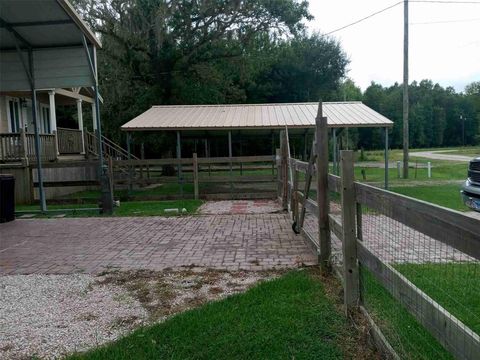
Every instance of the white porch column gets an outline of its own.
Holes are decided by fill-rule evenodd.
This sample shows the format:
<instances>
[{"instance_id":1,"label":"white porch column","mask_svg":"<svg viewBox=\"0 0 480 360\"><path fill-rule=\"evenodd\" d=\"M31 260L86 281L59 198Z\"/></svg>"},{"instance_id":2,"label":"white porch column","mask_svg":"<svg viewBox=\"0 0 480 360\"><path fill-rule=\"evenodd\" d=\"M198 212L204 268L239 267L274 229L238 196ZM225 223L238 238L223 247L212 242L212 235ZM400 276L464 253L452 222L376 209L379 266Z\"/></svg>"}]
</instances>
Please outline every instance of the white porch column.
<instances>
[{"instance_id":1,"label":"white porch column","mask_svg":"<svg viewBox=\"0 0 480 360\"><path fill-rule=\"evenodd\" d=\"M82 150L81 154L85 154L84 132L83 120L82 101L81 99L77 99L76 101L77 105L77 109L78 127L81 132Z\"/></svg>"},{"instance_id":2,"label":"white porch column","mask_svg":"<svg viewBox=\"0 0 480 360\"><path fill-rule=\"evenodd\" d=\"M97 128L96 111L96 106L94 102L92 104L92 115L93 125L93 129L94 133L96 132Z\"/></svg>"},{"instance_id":3,"label":"white porch column","mask_svg":"<svg viewBox=\"0 0 480 360\"><path fill-rule=\"evenodd\" d=\"M50 91L48 92L49 96L49 101L50 121L50 129L52 133L57 131L56 113L55 104L55 91Z\"/></svg>"}]
</instances>

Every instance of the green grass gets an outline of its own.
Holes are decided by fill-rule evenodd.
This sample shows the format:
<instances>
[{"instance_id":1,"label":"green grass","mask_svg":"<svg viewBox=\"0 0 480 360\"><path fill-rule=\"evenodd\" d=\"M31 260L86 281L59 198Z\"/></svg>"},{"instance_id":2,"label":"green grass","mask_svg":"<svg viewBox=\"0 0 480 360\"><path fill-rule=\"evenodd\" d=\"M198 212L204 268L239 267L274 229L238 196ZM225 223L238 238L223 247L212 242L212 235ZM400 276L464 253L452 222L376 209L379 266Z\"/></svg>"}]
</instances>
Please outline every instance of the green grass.
<instances>
[{"instance_id":1,"label":"green grass","mask_svg":"<svg viewBox=\"0 0 480 360\"><path fill-rule=\"evenodd\" d=\"M393 187L390 190L394 192L442 206L455 210L462 211L466 211L470 210L463 204L460 193L460 185L452 184L445 185L415 186Z\"/></svg>"},{"instance_id":2,"label":"green grass","mask_svg":"<svg viewBox=\"0 0 480 360\"><path fill-rule=\"evenodd\" d=\"M396 269L432 298L476 333L480 335L480 268L478 264L466 263L430 264L405 264L395 265ZM452 359L451 355L411 316L366 269L362 269L362 284L365 305L390 342L401 358L412 359Z\"/></svg>"},{"instance_id":3,"label":"green grass","mask_svg":"<svg viewBox=\"0 0 480 360\"><path fill-rule=\"evenodd\" d=\"M184 208L187 210L187 214L194 214L202 203L202 200L177 200L173 201L141 201L121 202L121 207L115 208L113 216L154 216L177 215L173 213L165 213L164 210L170 208ZM64 209L96 208L97 204L91 203L93 204L79 204L57 205L51 205L47 206L48 210L57 210L57 213ZM93 210L83 211L71 211L65 212L68 217L84 217L99 216L98 211ZM39 210L39 205L18 205L15 210L25 212L31 211L33 212ZM48 214L47 216L55 215L55 212Z\"/></svg>"},{"instance_id":4,"label":"green grass","mask_svg":"<svg viewBox=\"0 0 480 360\"><path fill-rule=\"evenodd\" d=\"M459 263L437 264L430 263L428 264L403 264L395 266L397 270L407 277L411 281L471 329L480 335L480 265L473 263Z\"/></svg>"},{"instance_id":5,"label":"green grass","mask_svg":"<svg viewBox=\"0 0 480 360\"><path fill-rule=\"evenodd\" d=\"M162 323L142 328L115 342L82 354L72 356L68 359L202 359L333 359L354 358L352 354L346 353L345 349L352 348L354 334L347 327L345 318L325 295L324 288L319 279L308 270L290 272L278 279L262 283L243 294L230 297L175 316Z\"/></svg>"}]
</instances>

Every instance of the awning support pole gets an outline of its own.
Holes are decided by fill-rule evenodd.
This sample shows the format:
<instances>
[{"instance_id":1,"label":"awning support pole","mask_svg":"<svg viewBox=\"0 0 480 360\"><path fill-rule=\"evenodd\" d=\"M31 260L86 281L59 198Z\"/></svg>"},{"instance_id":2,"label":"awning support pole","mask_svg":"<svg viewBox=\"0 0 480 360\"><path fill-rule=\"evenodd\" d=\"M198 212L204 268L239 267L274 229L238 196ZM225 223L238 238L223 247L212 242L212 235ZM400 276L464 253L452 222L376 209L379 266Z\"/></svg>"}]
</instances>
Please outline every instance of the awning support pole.
<instances>
[{"instance_id":1,"label":"awning support pole","mask_svg":"<svg viewBox=\"0 0 480 360\"><path fill-rule=\"evenodd\" d=\"M93 88L95 93L95 113L97 129L99 165L99 175L101 187L101 213L110 214L113 212L113 195L111 191L110 180L108 174L108 168L104 163L104 159L102 143L102 133L100 115L98 80L96 58L92 56L88 47L85 35L82 38L84 48L94 84ZM93 48L94 54L95 52L95 48Z\"/></svg>"},{"instance_id":2,"label":"awning support pole","mask_svg":"<svg viewBox=\"0 0 480 360\"><path fill-rule=\"evenodd\" d=\"M389 175L389 162L388 158L389 140L388 128L386 126L385 128L385 148L384 152L385 164L385 178L384 183L385 189L389 190L388 189L389 183L388 185Z\"/></svg>"},{"instance_id":3,"label":"awning support pole","mask_svg":"<svg viewBox=\"0 0 480 360\"><path fill-rule=\"evenodd\" d=\"M34 141L36 155L37 173L39 188L39 192L40 208L42 212L46 212L47 210L43 181L41 155L40 147L41 147L39 135L39 125L37 119L37 111L36 104L37 106L35 85L34 66L33 53L31 45L13 29L10 25L0 18L0 24L4 25L7 29L10 32L14 35L14 39L16 50L28 79L30 84L32 100L32 116L34 127L34 132L35 136ZM27 65L21 51L18 41L24 42L28 49L28 67Z\"/></svg>"},{"instance_id":4,"label":"awning support pole","mask_svg":"<svg viewBox=\"0 0 480 360\"><path fill-rule=\"evenodd\" d=\"M303 161L307 161L307 151L308 135L308 130L306 130L304 134L304 146L303 157Z\"/></svg>"},{"instance_id":5,"label":"awning support pole","mask_svg":"<svg viewBox=\"0 0 480 360\"><path fill-rule=\"evenodd\" d=\"M34 125L35 139L35 147L37 167L37 172L39 187L39 193L40 207L42 212L46 212L47 210L44 188L43 183L42 167L41 160L41 147L39 133L39 126L37 116L37 102L35 84L34 76L33 53L30 49L28 53L31 79L32 107L32 117ZM21 56L21 53L18 54Z\"/></svg>"}]
</instances>

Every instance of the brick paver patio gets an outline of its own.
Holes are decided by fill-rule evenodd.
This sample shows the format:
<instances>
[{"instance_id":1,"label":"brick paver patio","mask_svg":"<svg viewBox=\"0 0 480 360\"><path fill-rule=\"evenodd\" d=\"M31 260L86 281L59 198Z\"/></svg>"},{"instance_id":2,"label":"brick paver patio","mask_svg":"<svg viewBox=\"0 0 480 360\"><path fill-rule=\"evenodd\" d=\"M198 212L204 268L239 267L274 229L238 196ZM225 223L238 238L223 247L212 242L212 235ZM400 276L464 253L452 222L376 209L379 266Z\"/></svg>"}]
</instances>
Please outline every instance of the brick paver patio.
<instances>
[{"instance_id":1,"label":"brick paver patio","mask_svg":"<svg viewBox=\"0 0 480 360\"><path fill-rule=\"evenodd\" d=\"M98 218L30 219L0 224L0 274L19 274L42 273L56 274L78 272L96 273L111 269L144 269L159 270L169 267L176 267L192 265L233 270L241 269L256 270L291 267L315 263L315 257L299 235L293 234L287 214L246 214L244 215L219 215L176 217Z\"/></svg>"}]
</instances>

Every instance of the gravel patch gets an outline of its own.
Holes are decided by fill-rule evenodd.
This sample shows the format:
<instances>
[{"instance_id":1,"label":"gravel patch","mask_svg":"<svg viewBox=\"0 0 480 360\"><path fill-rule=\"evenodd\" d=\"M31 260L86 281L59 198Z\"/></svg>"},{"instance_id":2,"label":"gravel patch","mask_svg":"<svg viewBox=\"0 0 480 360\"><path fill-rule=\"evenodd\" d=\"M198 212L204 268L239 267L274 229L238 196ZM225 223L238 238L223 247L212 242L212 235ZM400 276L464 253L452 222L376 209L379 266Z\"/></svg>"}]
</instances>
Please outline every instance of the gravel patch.
<instances>
[{"instance_id":1,"label":"gravel patch","mask_svg":"<svg viewBox=\"0 0 480 360\"><path fill-rule=\"evenodd\" d=\"M0 277L0 358L5 359L29 358L34 357L49 359L57 358L75 351L82 351L118 338L147 319L148 314L138 301L131 296L124 288L110 284L98 284L95 276L82 274L73 275L21 275Z\"/></svg>"},{"instance_id":2,"label":"gravel patch","mask_svg":"<svg viewBox=\"0 0 480 360\"><path fill-rule=\"evenodd\" d=\"M281 270L257 271L228 271L208 269L199 267L186 267L159 271L115 271L96 276L83 274L61 275L16 275L0 277L0 359L28 359L32 358L49 359L60 358L72 352L81 352L117 339L140 326L160 322L176 314L231 295L245 291L259 282L275 278L282 274Z\"/></svg>"}]
</instances>

